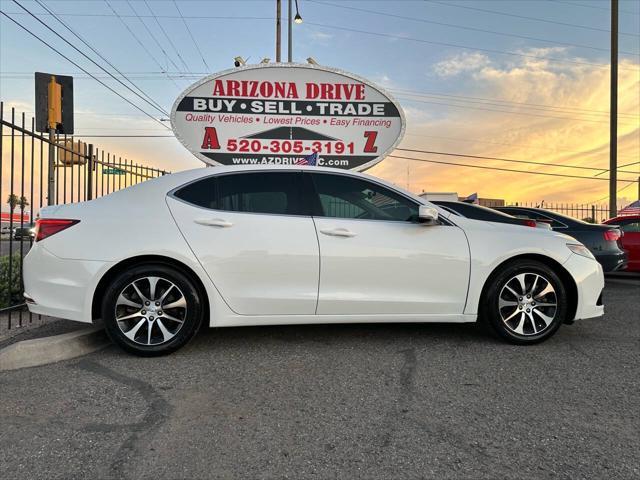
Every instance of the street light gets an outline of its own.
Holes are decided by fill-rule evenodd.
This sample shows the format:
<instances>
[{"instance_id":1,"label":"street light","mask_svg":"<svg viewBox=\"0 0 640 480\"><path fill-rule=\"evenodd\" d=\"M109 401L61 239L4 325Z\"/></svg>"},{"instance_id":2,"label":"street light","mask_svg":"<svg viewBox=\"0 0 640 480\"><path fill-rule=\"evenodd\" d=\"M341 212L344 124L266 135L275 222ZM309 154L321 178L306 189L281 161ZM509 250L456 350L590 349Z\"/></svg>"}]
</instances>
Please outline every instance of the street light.
<instances>
[{"instance_id":1,"label":"street light","mask_svg":"<svg viewBox=\"0 0 640 480\"><path fill-rule=\"evenodd\" d=\"M299 24L303 23L303 20L299 12L298 4L298 0L295 0L296 10L296 14L294 18L294 22L297 24Z\"/></svg>"}]
</instances>

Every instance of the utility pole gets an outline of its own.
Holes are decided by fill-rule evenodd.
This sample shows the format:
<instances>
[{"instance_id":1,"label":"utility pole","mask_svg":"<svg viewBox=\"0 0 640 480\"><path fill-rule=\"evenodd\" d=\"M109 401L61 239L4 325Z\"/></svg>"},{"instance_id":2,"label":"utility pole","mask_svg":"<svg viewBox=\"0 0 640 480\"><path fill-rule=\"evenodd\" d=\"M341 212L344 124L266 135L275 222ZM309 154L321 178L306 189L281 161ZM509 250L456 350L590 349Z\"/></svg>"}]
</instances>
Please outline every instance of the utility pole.
<instances>
[{"instance_id":1,"label":"utility pole","mask_svg":"<svg viewBox=\"0 0 640 480\"><path fill-rule=\"evenodd\" d=\"M617 108L618 84L618 0L611 0L611 39L610 52L611 56L610 65L610 147L609 190L609 217L612 218L617 215Z\"/></svg>"},{"instance_id":2,"label":"utility pole","mask_svg":"<svg viewBox=\"0 0 640 480\"><path fill-rule=\"evenodd\" d=\"M291 63L292 61L292 0L288 0L288 62Z\"/></svg>"},{"instance_id":3,"label":"utility pole","mask_svg":"<svg viewBox=\"0 0 640 480\"><path fill-rule=\"evenodd\" d=\"M55 197L55 133L62 120L61 106L62 100L61 86L56 81L56 77L52 75L48 87L48 129L49 137L48 160L48 172L47 205L54 205L56 200Z\"/></svg>"},{"instance_id":4,"label":"utility pole","mask_svg":"<svg viewBox=\"0 0 640 480\"><path fill-rule=\"evenodd\" d=\"M276 63L281 63L281 0L276 0Z\"/></svg>"}]
</instances>

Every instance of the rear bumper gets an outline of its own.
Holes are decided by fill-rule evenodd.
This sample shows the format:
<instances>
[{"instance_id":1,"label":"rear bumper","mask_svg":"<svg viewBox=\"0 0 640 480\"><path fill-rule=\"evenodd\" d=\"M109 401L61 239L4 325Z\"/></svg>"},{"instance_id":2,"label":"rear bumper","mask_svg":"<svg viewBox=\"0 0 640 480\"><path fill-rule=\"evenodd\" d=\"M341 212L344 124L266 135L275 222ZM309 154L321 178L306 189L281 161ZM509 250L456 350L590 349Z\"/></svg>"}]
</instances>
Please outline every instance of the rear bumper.
<instances>
[{"instance_id":1,"label":"rear bumper","mask_svg":"<svg viewBox=\"0 0 640 480\"><path fill-rule=\"evenodd\" d=\"M598 254L595 255L596 260L601 264L604 272L607 273L616 271L621 270L625 268L627 264L627 255L623 250L618 252Z\"/></svg>"},{"instance_id":2,"label":"rear bumper","mask_svg":"<svg viewBox=\"0 0 640 480\"><path fill-rule=\"evenodd\" d=\"M591 259L574 254L572 254L564 265L576 282L577 290L577 306L574 320L598 317L604 315L604 307L602 304L602 292L604 288L604 276L602 266L597 262Z\"/></svg>"},{"instance_id":3,"label":"rear bumper","mask_svg":"<svg viewBox=\"0 0 640 480\"><path fill-rule=\"evenodd\" d=\"M91 310L91 300L99 273L109 267L109 262L62 259L49 252L44 246L35 243L24 260L24 282L28 308L33 313L89 323L92 321Z\"/></svg>"}]
</instances>

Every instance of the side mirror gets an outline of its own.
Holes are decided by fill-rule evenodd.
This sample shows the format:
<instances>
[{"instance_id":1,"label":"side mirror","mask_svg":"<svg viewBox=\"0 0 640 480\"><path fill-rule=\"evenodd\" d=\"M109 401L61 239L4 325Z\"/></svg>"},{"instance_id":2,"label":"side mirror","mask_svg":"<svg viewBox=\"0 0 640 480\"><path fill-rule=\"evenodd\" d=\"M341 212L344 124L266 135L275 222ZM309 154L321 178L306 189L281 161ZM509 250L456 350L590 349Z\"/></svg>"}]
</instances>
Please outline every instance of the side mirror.
<instances>
[{"instance_id":1,"label":"side mirror","mask_svg":"<svg viewBox=\"0 0 640 480\"><path fill-rule=\"evenodd\" d=\"M434 224L438 219L438 212L435 208L425 205L420 205L418 215L420 221L426 224Z\"/></svg>"}]
</instances>

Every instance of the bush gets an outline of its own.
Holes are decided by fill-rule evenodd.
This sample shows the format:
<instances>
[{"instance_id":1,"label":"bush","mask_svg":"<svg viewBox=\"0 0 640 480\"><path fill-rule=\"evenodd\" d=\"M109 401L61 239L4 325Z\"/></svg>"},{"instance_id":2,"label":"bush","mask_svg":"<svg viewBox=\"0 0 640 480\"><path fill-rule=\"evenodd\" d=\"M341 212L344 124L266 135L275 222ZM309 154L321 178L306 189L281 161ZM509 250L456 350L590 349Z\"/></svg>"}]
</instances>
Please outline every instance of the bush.
<instances>
[{"instance_id":1,"label":"bush","mask_svg":"<svg viewBox=\"0 0 640 480\"><path fill-rule=\"evenodd\" d=\"M11 258L11 278L9 278L9 273L10 257L7 255L0 257L0 308L3 308L23 303L24 301L22 295L22 286L20 280L20 254L14 254Z\"/></svg>"}]
</instances>

